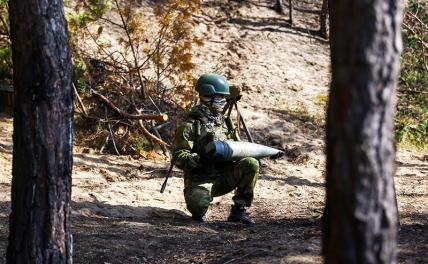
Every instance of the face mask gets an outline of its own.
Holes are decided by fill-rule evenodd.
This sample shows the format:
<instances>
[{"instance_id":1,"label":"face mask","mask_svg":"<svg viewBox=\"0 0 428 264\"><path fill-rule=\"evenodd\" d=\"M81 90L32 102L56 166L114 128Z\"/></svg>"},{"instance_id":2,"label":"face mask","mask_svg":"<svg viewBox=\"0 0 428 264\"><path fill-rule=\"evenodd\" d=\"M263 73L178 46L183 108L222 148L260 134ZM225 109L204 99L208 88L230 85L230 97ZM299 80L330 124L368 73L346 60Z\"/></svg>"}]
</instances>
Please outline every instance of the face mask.
<instances>
[{"instance_id":1,"label":"face mask","mask_svg":"<svg viewBox=\"0 0 428 264\"><path fill-rule=\"evenodd\" d=\"M212 101L211 106L212 110L217 113L219 113L223 111L224 107L226 104L226 99L224 98L214 98Z\"/></svg>"},{"instance_id":2,"label":"face mask","mask_svg":"<svg viewBox=\"0 0 428 264\"><path fill-rule=\"evenodd\" d=\"M213 97L204 97L200 99L202 99L202 103L209 107L209 108L213 113L218 114L216 113L221 113L226 104L226 99L223 97L219 97L215 96Z\"/></svg>"}]
</instances>

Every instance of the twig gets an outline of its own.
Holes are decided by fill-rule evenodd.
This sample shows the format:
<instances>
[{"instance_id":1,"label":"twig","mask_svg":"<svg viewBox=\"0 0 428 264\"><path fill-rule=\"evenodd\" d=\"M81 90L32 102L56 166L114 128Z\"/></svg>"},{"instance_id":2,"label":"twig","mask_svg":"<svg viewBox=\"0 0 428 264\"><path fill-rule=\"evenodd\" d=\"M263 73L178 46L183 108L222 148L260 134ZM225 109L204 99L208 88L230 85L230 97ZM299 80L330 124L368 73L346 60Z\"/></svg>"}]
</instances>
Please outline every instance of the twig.
<instances>
[{"instance_id":1,"label":"twig","mask_svg":"<svg viewBox=\"0 0 428 264\"><path fill-rule=\"evenodd\" d=\"M147 96L153 105L157 110L159 114L161 114L161 110L159 108L155 103L151 96L147 94Z\"/></svg>"},{"instance_id":2,"label":"twig","mask_svg":"<svg viewBox=\"0 0 428 264\"><path fill-rule=\"evenodd\" d=\"M403 26L412 32L412 33L416 35L418 39L422 46L428 49L428 44L424 42L424 41L418 34L415 30L405 23L403 21Z\"/></svg>"},{"instance_id":3,"label":"twig","mask_svg":"<svg viewBox=\"0 0 428 264\"><path fill-rule=\"evenodd\" d=\"M105 105L105 114L107 122L108 127L112 141L114 149L115 149L116 154L120 156L120 154L117 148L114 137L110 123L109 121L108 123L107 108Z\"/></svg>"},{"instance_id":4,"label":"twig","mask_svg":"<svg viewBox=\"0 0 428 264\"><path fill-rule=\"evenodd\" d=\"M108 106L115 111L124 117L129 119L136 120L148 120L167 121L169 117L165 114L158 115L152 114L136 114L138 115L133 114L129 114L115 106L112 102L98 92L94 90L92 90L92 94L96 95L96 96Z\"/></svg>"},{"instance_id":5,"label":"twig","mask_svg":"<svg viewBox=\"0 0 428 264\"><path fill-rule=\"evenodd\" d=\"M88 117L88 114L82 100L79 95L75 86L73 82L72 84L75 95L77 98L80 106L82 110L85 117Z\"/></svg>"},{"instance_id":6,"label":"twig","mask_svg":"<svg viewBox=\"0 0 428 264\"><path fill-rule=\"evenodd\" d=\"M128 65L130 64L126 58L122 53L118 51L114 51L110 53L99 43L98 42L96 38L90 31L88 27L85 27L86 31L93 41L102 52L110 59L115 63L109 65L115 68L119 68L123 70L123 68L119 66L120 64L124 65ZM120 57L121 56L125 63L125 64L119 61L114 57L112 56L116 53L118 53Z\"/></svg>"},{"instance_id":7,"label":"twig","mask_svg":"<svg viewBox=\"0 0 428 264\"><path fill-rule=\"evenodd\" d=\"M414 18L424 27L428 30L428 25L427 25L416 15L410 12L407 12L407 14L409 14Z\"/></svg>"},{"instance_id":8,"label":"twig","mask_svg":"<svg viewBox=\"0 0 428 264\"><path fill-rule=\"evenodd\" d=\"M159 64L160 58L160 51L159 53L160 47L161 39L160 37L156 47L156 54L157 58L156 59L158 63L156 63L156 90L158 94L160 91L160 75L161 73Z\"/></svg>"},{"instance_id":9,"label":"twig","mask_svg":"<svg viewBox=\"0 0 428 264\"><path fill-rule=\"evenodd\" d=\"M100 154L102 154L104 149L106 146L110 137L110 133L109 136L108 134L103 145L100 150Z\"/></svg>"},{"instance_id":10,"label":"twig","mask_svg":"<svg viewBox=\"0 0 428 264\"><path fill-rule=\"evenodd\" d=\"M111 24L120 28L120 29L124 29L123 25L120 24L113 21L109 19L104 17L100 17L100 19L110 23Z\"/></svg>"}]
</instances>

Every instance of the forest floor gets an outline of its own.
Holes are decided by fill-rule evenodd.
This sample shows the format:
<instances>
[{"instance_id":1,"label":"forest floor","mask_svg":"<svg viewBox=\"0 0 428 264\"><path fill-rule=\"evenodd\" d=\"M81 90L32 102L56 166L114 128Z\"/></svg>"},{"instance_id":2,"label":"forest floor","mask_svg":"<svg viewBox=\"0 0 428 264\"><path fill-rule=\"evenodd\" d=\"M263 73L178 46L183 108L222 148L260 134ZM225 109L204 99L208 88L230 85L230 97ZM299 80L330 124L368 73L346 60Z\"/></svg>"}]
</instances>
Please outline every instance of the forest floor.
<instances>
[{"instance_id":1,"label":"forest floor","mask_svg":"<svg viewBox=\"0 0 428 264\"><path fill-rule=\"evenodd\" d=\"M296 12L295 23L291 28L285 16L278 15L271 8L273 1L254 0L250 1L205 1L203 12L196 17L198 34L205 39L205 45L197 50L194 57L198 73L217 72L226 75L230 82L242 88L244 95L240 107L257 142L287 148L287 157L276 161L266 161L257 184L254 205L248 210L258 224L251 226L226 222L231 203L231 195L215 198L209 210L208 221L201 223L192 221L184 204L182 172L174 169L165 193L160 195L159 190L169 163L157 162L129 156L101 155L82 146L74 146L74 156L72 202L73 212L74 263L321 263L321 220L324 203L325 159L323 148L325 110L329 79L329 48L327 43L314 34L318 26L317 16ZM399 263L426 263L428 256L428 155L412 150L398 148L396 184L401 225L399 236ZM3 115L0 119L0 263L4 263L7 240L10 199L12 156L12 119Z\"/></svg>"}]
</instances>

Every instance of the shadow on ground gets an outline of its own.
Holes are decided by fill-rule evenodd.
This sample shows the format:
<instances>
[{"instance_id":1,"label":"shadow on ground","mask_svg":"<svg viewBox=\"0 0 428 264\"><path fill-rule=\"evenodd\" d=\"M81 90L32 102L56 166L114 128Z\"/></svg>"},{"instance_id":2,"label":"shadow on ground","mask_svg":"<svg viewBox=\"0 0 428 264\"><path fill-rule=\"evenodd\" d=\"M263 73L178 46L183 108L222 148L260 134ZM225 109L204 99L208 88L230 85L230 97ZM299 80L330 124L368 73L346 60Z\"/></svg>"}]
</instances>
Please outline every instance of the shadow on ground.
<instances>
[{"instance_id":1,"label":"shadow on ground","mask_svg":"<svg viewBox=\"0 0 428 264\"><path fill-rule=\"evenodd\" d=\"M106 178L109 181L128 181L133 179L138 180L160 179L165 178L167 172L169 168L165 164L153 165L149 165L147 164L141 165L133 163L114 162L114 161L102 158L93 157L87 154L81 154L74 154L74 165L80 168L85 168L89 170L103 170L110 176ZM283 184L297 186L324 187L324 184L315 182L296 176L289 175L277 176L266 171L262 170L260 179L268 181L279 181ZM177 168L175 168L170 175L170 178L183 178L183 172ZM288 151L289 159L294 154ZM113 173L119 176L117 177L112 177ZM298 155L302 155L303 152L299 152ZM298 158L297 156L293 158Z\"/></svg>"},{"instance_id":2,"label":"shadow on ground","mask_svg":"<svg viewBox=\"0 0 428 264\"><path fill-rule=\"evenodd\" d=\"M155 216L146 218L132 217L106 217L99 215L84 216L77 214L73 215L74 263L214 263L227 263L278 262L296 259L320 262L321 220L317 218L288 218L274 219L258 217L256 226L248 226L220 221L210 221L203 223L193 221L187 217L176 218L171 217L170 210L159 208L150 208L164 213L163 217ZM421 263L428 258L428 244L427 215L420 214L402 215L402 219L410 224L402 224L399 236L399 263ZM8 214L10 206L9 202L0 202L0 262L5 264L5 254L7 243ZM88 204L73 203L73 207L84 207ZM115 206L109 205L112 209L123 210L122 206ZM149 210L146 208L127 208L135 210Z\"/></svg>"},{"instance_id":3,"label":"shadow on ground","mask_svg":"<svg viewBox=\"0 0 428 264\"><path fill-rule=\"evenodd\" d=\"M322 188L326 187L324 183L312 182L309 180L299 177L295 176L281 177L277 177L270 175L262 175L260 179L262 180L279 181L285 185L286 184L293 186L305 186Z\"/></svg>"}]
</instances>

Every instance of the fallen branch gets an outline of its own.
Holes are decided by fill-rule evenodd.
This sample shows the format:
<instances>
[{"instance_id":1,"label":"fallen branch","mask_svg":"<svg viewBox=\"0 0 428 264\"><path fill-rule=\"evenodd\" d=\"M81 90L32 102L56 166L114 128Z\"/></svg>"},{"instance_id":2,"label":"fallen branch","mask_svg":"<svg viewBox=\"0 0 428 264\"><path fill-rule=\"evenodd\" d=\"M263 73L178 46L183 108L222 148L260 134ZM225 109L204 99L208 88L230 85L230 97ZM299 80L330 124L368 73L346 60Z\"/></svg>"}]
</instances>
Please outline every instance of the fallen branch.
<instances>
[{"instance_id":1,"label":"fallen branch","mask_svg":"<svg viewBox=\"0 0 428 264\"><path fill-rule=\"evenodd\" d=\"M138 123L143 133L150 139L155 142L155 143L164 145L170 148L171 148L171 145L157 137L148 131L144 126L142 120L138 120Z\"/></svg>"},{"instance_id":2,"label":"fallen branch","mask_svg":"<svg viewBox=\"0 0 428 264\"><path fill-rule=\"evenodd\" d=\"M128 119L137 120L150 120L163 121L167 121L168 119L168 115L164 114L159 115L151 114L129 114L115 106L112 102L98 92L94 90L92 90L92 94L93 94L108 106L116 112Z\"/></svg>"}]
</instances>

